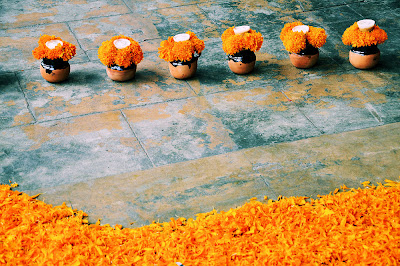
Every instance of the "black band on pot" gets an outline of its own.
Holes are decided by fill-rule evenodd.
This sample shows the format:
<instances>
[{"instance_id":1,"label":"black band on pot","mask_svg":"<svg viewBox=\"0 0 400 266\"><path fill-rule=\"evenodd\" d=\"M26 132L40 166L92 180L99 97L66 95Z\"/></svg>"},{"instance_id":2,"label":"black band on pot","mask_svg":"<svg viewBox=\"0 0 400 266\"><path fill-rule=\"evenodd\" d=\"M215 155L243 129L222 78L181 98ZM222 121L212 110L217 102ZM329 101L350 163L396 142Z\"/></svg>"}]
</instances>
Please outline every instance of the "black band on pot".
<instances>
[{"instance_id":1,"label":"black band on pot","mask_svg":"<svg viewBox=\"0 0 400 266\"><path fill-rule=\"evenodd\" d=\"M125 70L134 69L136 67L135 64L130 65L132 66L126 67L125 67L117 65L113 64L115 65L111 65L109 68L113 70L123 71Z\"/></svg>"},{"instance_id":2,"label":"black band on pot","mask_svg":"<svg viewBox=\"0 0 400 266\"><path fill-rule=\"evenodd\" d=\"M303 55L314 55L318 53L319 52L318 48L316 48L313 46L309 44L307 44L305 49L302 50L298 53L296 54Z\"/></svg>"},{"instance_id":3,"label":"black band on pot","mask_svg":"<svg viewBox=\"0 0 400 266\"><path fill-rule=\"evenodd\" d=\"M41 61L41 66L45 69L48 74L52 73L52 71L59 69L64 69L68 67L69 65L68 61L64 61L61 59L49 59L43 58L42 63Z\"/></svg>"},{"instance_id":4,"label":"black band on pot","mask_svg":"<svg viewBox=\"0 0 400 266\"><path fill-rule=\"evenodd\" d=\"M191 64L196 61L197 61L201 54L199 54L195 53L194 55L193 53L192 59L189 61L171 61L170 64L171 64L175 67L179 66L188 65L189 69L191 68Z\"/></svg>"},{"instance_id":5,"label":"black band on pot","mask_svg":"<svg viewBox=\"0 0 400 266\"><path fill-rule=\"evenodd\" d=\"M235 55L228 55L228 60L231 60L235 62L250 63L256 60L256 56L254 52L249 50L243 50L239 52L234 54Z\"/></svg>"},{"instance_id":6,"label":"black band on pot","mask_svg":"<svg viewBox=\"0 0 400 266\"><path fill-rule=\"evenodd\" d=\"M372 46L356 47L352 47L351 50L354 53L362 55L366 55L375 54L379 52L380 51L377 46L378 45L370 45Z\"/></svg>"}]
</instances>

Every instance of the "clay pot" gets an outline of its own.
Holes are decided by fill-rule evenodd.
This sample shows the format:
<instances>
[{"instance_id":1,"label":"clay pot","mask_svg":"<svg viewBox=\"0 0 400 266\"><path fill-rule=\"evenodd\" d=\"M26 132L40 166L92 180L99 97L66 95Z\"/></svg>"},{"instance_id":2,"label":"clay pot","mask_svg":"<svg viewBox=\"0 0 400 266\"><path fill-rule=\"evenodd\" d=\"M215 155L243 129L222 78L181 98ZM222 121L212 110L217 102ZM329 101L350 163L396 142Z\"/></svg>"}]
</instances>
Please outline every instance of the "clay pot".
<instances>
[{"instance_id":1,"label":"clay pot","mask_svg":"<svg viewBox=\"0 0 400 266\"><path fill-rule=\"evenodd\" d=\"M133 65L127 68L124 68L119 66L115 66L107 67L106 70L108 77L112 80L122 82L130 80L134 78L136 71L137 68L135 64L133 64Z\"/></svg>"},{"instance_id":2,"label":"clay pot","mask_svg":"<svg viewBox=\"0 0 400 266\"><path fill-rule=\"evenodd\" d=\"M228 63L230 70L236 74L245 74L249 73L253 71L255 65L255 61L249 62L251 63L236 62L232 60L229 60Z\"/></svg>"},{"instance_id":3,"label":"clay pot","mask_svg":"<svg viewBox=\"0 0 400 266\"><path fill-rule=\"evenodd\" d=\"M373 47L368 47L352 48L349 52L349 60L352 65L356 68L361 69L369 69L374 67L378 64L380 57L380 50L376 47L378 46L371 46Z\"/></svg>"},{"instance_id":4,"label":"clay pot","mask_svg":"<svg viewBox=\"0 0 400 266\"><path fill-rule=\"evenodd\" d=\"M197 57L193 57L193 59L189 62L183 62L179 61L169 62L169 69L172 76L177 79L186 79L192 77L196 73L197 67Z\"/></svg>"},{"instance_id":5,"label":"clay pot","mask_svg":"<svg viewBox=\"0 0 400 266\"><path fill-rule=\"evenodd\" d=\"M236 74L240 74L240 75L249 73L253 71L255 66L256 58L254 52L248 50L244 50L237 53L233 55L228 55L228 65L232 72Z\"/></svg>"},{"instance_id":6,"label":"clay pot","mask_svg":"<svg viewBox=\"0 0 400 266\"><path fill-rule=\"evenodd\" d=\"M318 50L316 54L302 54L290 53L289 56L291 62L296 68L305 69L313 67L317 62L319 58L319 52Z\"/></svg>"},{"instance_id":7,"label":"clay pot","mask_svg":"<svg viewBox=\"0 0 400 266\"><path fill-rule=\"evenodd\" d=\"M41 63L40 68L40 72L43 78L47 81L52 83L56 83L61 82L65 80L69 77L70 69L70 64L66 61L61 60L63 59L59 59L51 60L43 58L43 60Z\"/></svg>"}]
</instances>

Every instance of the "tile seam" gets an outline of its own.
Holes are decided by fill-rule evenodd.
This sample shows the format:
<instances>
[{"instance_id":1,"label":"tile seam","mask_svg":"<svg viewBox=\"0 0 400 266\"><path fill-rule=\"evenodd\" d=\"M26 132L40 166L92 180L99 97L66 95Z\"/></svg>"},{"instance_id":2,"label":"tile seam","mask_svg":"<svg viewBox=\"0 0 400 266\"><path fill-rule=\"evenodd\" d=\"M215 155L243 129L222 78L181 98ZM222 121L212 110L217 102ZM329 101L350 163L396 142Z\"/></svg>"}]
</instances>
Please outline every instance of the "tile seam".
<instances>
[{"instance_id":1,"label":"tile seam","mask_svg":"<svg viewBox=\"0 0 400 266\"><path fill-rule=\"evenodd\" d=\"M125 0L121 0L128 9L128 11L129 9L131 13L134 13L132 9L130 7L126 2Z\"/></svg>"},{"instance_id":2,"label":"tile seam","mask_svg":"<svg viewBox=\"0 0 400 266\"><path fill-rule=\"evenodd\" d=\"M17 74L17 72L14 72L14 76L16 77L18 83L18 87L19 89L22 93L24 97L26 104L26 106L29 112L33 118L35 122L30 124L36 124L38 121L35 115L33 109L32 111L31 106L25 92L22 87L21 84L20 80Z\"/></svg>"},{"instance_id":3,"label":"tile seam","mask_svg":"<svg viewBox=\"0 0 400 266\"><path fill-rule=\"evenodd\" d=\"M301 115L307 119L317 131L319 131L321 135L325 134L325 133L322 129L318 128L310 118L302 111L296 103L297 102L292 101L286 94L285 91L282 90L281 93L287 98L291 105L292 103L293 105Z\"/></svg>"},{"instance_id":4,"label":"tile seam","mask_svg":"<svg viewBox=\"0 0 400 266\"><path fill-rule=\"evenodd\" d=\"M66 25L69 30L77 42L81 50L82 50L89 61L90 63L91 61L91 60L87 53L88 52L84 49L83 48L80 42L75 33L69 24L69 22L65 22ZM85 63L87 62L82 62Z\"/></svg>"},{"instance_id":5,"label":"tile seam","mask_svg":"<svg viewBox=\"0 0 400 266\"><path fill-rule=\"evenodd\" d=\"M349 6L347 5L349 4L345 3L334 5L329 6L325 7L320 7L308 10L304 9L303 5L300 2L301 7L303 11L303 13L318 11L332 8L340 7L345 6Z\"/></svg>"},{"instance_id":6,"label":"tile seam","mask_svg":"<svg viewBox=\"0 0 400 266\"><path fill-rule=\"evenodd\" d=\"M197 96L204 96L202 94L198 94L193 88L187 80L185 80L186 83L192 92Z\"/></svg>"},{"instance_id":7,"label":"tile seam","mask_svg":"<svg viewBox=\"0 0 400 266\"><path fill-rule=\"evenodd\" d=\"M142 107L171 102L182 100L196 98L201 96L196 95L194 96L187 97L175 99L151 103L142 104L120 108L108 110L93 112L77 115L75 115L63 117L53 119L41 120L36 119L35 123L30 123L11 127L7 127L7 128L20 127L26 125L34 124L38 124L50 122L54 122L63 120L67 119L71 119L88 116L111 112L116 112L125 110L129 109L133 109Z\"/></svg>"},{"instance_id":8,"label":"tile seam","mask_svg":"<svg viewBox=\"0 0 400 266\"><path fill-rule=\"evenodd\" d=\"M262 181L271 192L274 195L268 196L268 198L272 198L270 197L273 196L275 200L277 198L277 194L275 190L271 187L269 182L265 179L263 174L255 167L255 162L252 161L247 155L245 151L247 150L259 148L257 147L252 147L254 148L245 149L241 150L243 154L246 159L251 165L253 171L260 177Z\"/></svg>"},{"instance_id":9,"label":"tile seam","mask_svg":"<svg viewBox=\"0 0 400 266\"><path fill-rule=\"evenodd\" d=\"M133 128L129 122L125 114L121 109L120 112L121 114L134 136L138 141L141 147L145 153L147 157L151 163L153 167L151 168L155 168L156 166L148 153L144 146L142 142L139 138L135 132Z\"/></svg>"}]
</instances>

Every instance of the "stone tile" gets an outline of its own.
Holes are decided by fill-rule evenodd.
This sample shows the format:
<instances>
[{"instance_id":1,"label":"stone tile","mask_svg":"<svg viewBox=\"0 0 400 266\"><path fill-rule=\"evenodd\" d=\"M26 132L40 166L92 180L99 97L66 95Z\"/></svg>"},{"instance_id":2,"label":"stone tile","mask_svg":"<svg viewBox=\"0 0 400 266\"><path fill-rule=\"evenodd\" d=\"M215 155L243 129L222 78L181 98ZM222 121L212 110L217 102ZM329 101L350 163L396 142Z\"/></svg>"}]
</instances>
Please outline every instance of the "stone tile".
<instances>
[{"instance_id":1,"label":"stone tile","mask_svg":"<svg viewBox=\"0 0 400 266\"><path fill-rule=\"evenodd\" d=\"M207 99L210 103L212 107L212 114L216 117L220 119L227 129L231 132L230 136L240 149L266 145L270 145L274 143L287 142L319 135L320 133L298 110L294 105L290 103L282 93L274 90L272 86L266 86L261 88L256 88L208 95Z\"/></svg>"},{"instance_id":2,"label":"stone tile","mask_svg":"<svg viewBox=\"0 0 400 266\"><path fill-rule=\"evenodd\" d=\"M276 38L277 36L280 44L279 34L285 23L301 20L305 23L315 24L323 20L322 18L327 21L335 21L338 15L334 12L327 13L315 12L309 12L305 13L301 11L300 5L295 1L269 1L265 1L243 2L238 1L222 2L217 5L210 3L199 4L199 6L218 26L217 30L218 34L217 36L214 33L214 37L220 36L229 27L240 25L249 25L253 29L261 33L265 39ZM355 13L352 9L348 8L345 10L341 10L341 12L350 12L355 15Z\"/></svg>"},{"instance_id":3,"label":"stone tile","mask_svg":"<svg viewBox=\"0 0 400 266\"><path fill-rule=\"evenodd\" d=\"M195 95L186 82L178 81L171 77L167 68L159 67L161 60L153 56L146 56L144 60L139 64L135 78L127 82L115 82L109 79L106 74L106 67L100 63L90 63L75 65L71 66L71 73L69 79L63 83L55 84L49 83L42 78L38 70L25 71L19 74L21 81L21 85L26 94L34 113L38 120L48 120L57 119L91 113L113 110L151 103L157 102L161 102L173 99L189 97Z\"/></svg>"},{"instance_id":4,"label":"stone tile","mask_svg":"<svg viewBox=\"0 0 400 266\"><path fill-rule=\"evenodd\" d=\"M382 73L370 72L363 72L363 78L369 83L368 87L368 92L369 96L374 100L366 105L366 106L370 111L372 113L385 124L390 123L400 122L400 93L397 85L395 84L400 84L400 72L397 72L397 74L388 73L386 72Z\"/></svg>"},{"instance_id":5,"label":"stone tile","mask_svg":"<svg viewBox=\"0 0 400 266\"><path fill-rule=\"evenodd\" d=\"M122 0L111 1L101 0L78 0L64 1L48 0L44 1L24 0L18 0L14 1L2 1L0 5L2 12L0 23L0 29L28 26L38 24L44 24L55 23L74 20L78 20L93 17L115 15L127 13L130 11Z\"/></svg>"},{"instance_id":6,"label":"stone tile","mask_svg":"<svg viewBox=\"0 0 400 266\"><path fill-rule=\"evenodd\" d=\"M189 5L193 5L197 3L207 2L211 2L210 1L204 0L158 0L154 1L136 0L125 0L125 1L130 8L135 11L138 10L152 10L157 9L170 8Z\"/></svg>"},{"instance_id":7,"label":"stone tile","mask_svg":"<svg viewBox=\"0 0 400 266\"><path fill-rule=\"evenodd\" d=\"M225 155L221 155L135 172L91 180L67 186L62 186L29 192L29 194L45 192L38 198L52 204L61 204L65 201L69 205L89 213L89 221L95 222L102 217L102 223L119 224L129 227L137 227L148 224L154 221L168 221L172 217L194 217L198 213L208 212L213 210L224 211L240 206L253 197L257 197L260 201L265 196L276 199L276 195L268 187L258 173L252 169L252 165L240 151Z\"/></svg>"},{"instance_id":8,"label":"stone tile","mask_svg":"<svg viewBox=\"0 0 400 266\"><path fill-rule=\"evenodd\" d=\"M307 12L296 13L280 18L282 21L287 22L300 21L308 25L320 27L324 27L326 24L333 23L348 21L356 21L362 19L362 16L347 5L340 5L334 6L328 8L324 8L320 10L316 10ZM325 2L320 1L321 3ZM331 1L337 1L333 0Z\"/></svg>"},{"instance_id":9,"label":"stone tile","mask_svg":"<svg viewBox=\"0 0 400 266\"><path fill-rule=\"evenodd\" d=\"M13 182L17 182L21 190L32 190L80 182L109 175L152 168L152 164L120 112L112 112L36 124L8 129L0 131L0 183L8 183L9 179Z\"/></svg>"},{"instance_id":10,"label":"stone tile","mask_svg":"<svg viewBox=\"0 0 400 266\"><path fill-rule=\"evenodd\" d=\"M212 20L208 19L201 9L195 5L190 5L186 6L181 6L173 8L167 8L152 10L142 10L137 12L153 23L158 32L159 37L164 40L171 36L189 31L189 30L195 33L200 39L204 39L203 33L209 31L213 31L217 29L217 27Z\"/></svg>"},{"instance_id":11,"label":"stone tile","mask_svg":"<svg viewBox=\"0 0 400 266\"><path fill-rule=\"evenodd\" d=\"M293 0L285 1L274 0L276 1L227 1L204 3L198 5L210 19L218 25L219 34L222 34L224 30L232 26L245 25L250 25L253 29L258 31L265 35L276 29L276 24L280 21L277 19L284 14L297 12L301 12L301 8L297 1Z\"/></svg>"},{"instance_id":12,"label":"stone tile","mask_svg":"<svg viewBox=\"0 0 400 266\"><path fill-rule=\"evenodd\" d=\"M54 35L77 46L77 54L69 61L71 64L87 62L88 58L80 47L77 41L65 23L58 23L58 24L40 25L33 27L28 27L13 29L9 29L0 31L0 51L1 49L0 58L0 71L8 71L25 70L35 68L39 72L40 60L35 59L32 54L32 51L37 47L40 36L45 34L50 35Z\"/></svg>"},{"instance_id":13,"label":"stone tile","mask_svg":"<svg viewBox=\"0 0 400 266\"><path fill-rule=\"evenodd\" d=\"M374 97L375 93L369 87L370 84L359 74L355 73L339 73L336 75L330 75L323 77L305 79L289 82L293 86L284 92L318 128L329 134L381 125L381 121L377 118L367 109L367 105L376 102L380 102L380 99L374 99L385 97L379 94Z\"/></svg>"},{"instance_id":14,"label":"stone tile","mask_svg":"<svg viewBox=\"0 0 400 266\"><path fill-rule=\"evenodd\" d=\"M372 19L376 21L377 25L384 29L396 28L400 28L400 20L399 22L400 16L399 12L400 10L400 5L399 1L379 1L373 2L370 1L366 2L360 2L349 5L350 7L365 18Z\"/></svg>"},{"instance_id":15,"label":"stone tile","mask_svg":"<svg viewBox=\"0 0 400 266\"><path fill-rule=\"evenodd\" d=\"M270 83L264 72L260 68L261 60L257 59L255 70L251 73L246 75L237 75L230 70L228 64L227 56L222 49L222 43L217 39L215 38L206 43L206 46L198 62L198 68L196 74L193 78L187 80L188 83L195 92L200 95L204 95L217 92L231 90L235 90L256 85L261 86L260 84L265 82L265 80Z\"/></svg>"},{"instance_id":16,"label":"stone tile","mask_svg":"<svg viewBox=\"0 0 400 266\"><path fill-rule=\"evenodd\" d=\"M313 0L298 0L303 10L304 11L308 11L320 9L326 10L326 9L331 7L342 6L346 4L354 3L359 2L364 0L329 0L325 1Z\"/></svg>"},{"instance_id":17,"label":"stone tile","mask_svg":"<svg viewBox=\"0 0 400 266\"><path fill-rule=\"evenodd\" d=\"M398 1L396 0L365 0L361 1L369 4L376 4L376 6L379 6L379 4L382 4L391 6L392 8L396 8L400 7L399 5L400 5Z\"/></svg>"},{"instance_id":18,"label":"stone tile","mask_svg":"<svg viewBox=\"0 0 400 266\"><path fill-rule=\"evenodd\" d=\"M206 157L236 150L237 147L230 137L230 131L226 129L219 119L210 114L210 107L207 101L202 97L196 97L183 100L161 103L138 108L123 110L137 136L140 140L155 164L157 166Z\"/></svg>"},{"instance_id":19,"label":"stone tile","mask_svg":"<svg viewBox=\"0 0 400 266\"><path fill-rule=\"evenodd\" d=\"M228 209L242 204L251 197L314 196L328 193L343 184L358 187L362 181L382 182L386 178L398 178L400 103L397 86L400 76L397 51L399 35L399 0L329 0L324 2L312 0L232 1L217 0L213 1L159 0L151 2L127 0L109 1L99 0L41 1L0 2L0 103L0 132L0 183L19 182L22 190L33 194L44 193L40 198L51 204L66 203L89 213L91 222L103 217L103 223L139 226L155 220L168 221L170 217L192 217L199 212ZM372 17L389 34L389 40L381 46L381 61L376 68L365 71L355 69L348 61L349 48L340 41L344 30L360 18ZM112 82L97 58L97 50L102 42L118 34L128 35L139 41L145 55L134 80L124 83ZM162 39L190 30L206 41L206 48L200 59L196 76L188 81L176 80L170 76L167 63L158 58L157 49ZM298 21L326 29L328 42L320 51L319 63L311 69L301 70L292 66L279 36L284 23ZM234 74L229 70L220 37L226 27L247 24L264 35L264 45L257 54L256 71L244 76ZM78 55L70 61L72 70L69 80L59 84L50 84L43 80L38 72L39 62L31 54L41 34L56 35L78 46ZM27 107L40 122L35 121ZM323 132L333 134L320 136Z\"/></svg>"},{"instance_id":20,"label":"stone tile","mask_svg":"<svg viewBox=\"0 0 400 266\"><path fill-rule=\"evenodd\" d=\"M310 76L321 76L342 70L339 65L323 52L321 52L318 64L312 68L308 69L298 69L291 64L288 53L285 49L278 35L266 35L264 38L262 49L255 53L257 58L254 71L245 75L238 75L234 73L229 69L227 56L222 49L222 43L219 38L213 38L206 42L206 46L198 62L198 68L195 76L191 79L187 80L193 90L199 95L205 95L218 92L243 89L247 88L262 87L266 85L274 86L276 90L288 87L287 82L294 79Z\"/></svg>"},{"instance_id":21,"label":"stone tile","mask_svg":"<svg viewBox=\"0 0 400 266\"><path fill-rule=\"evenodd\" d=\"M375 183L382 182L386 179L397 180L400 163L400 133L400 124L397 123L374 128L312 138L289 143L284 143L269 147L260 147L245 151L246 156L253 164L255 169L261 173L269 185L277 195L290 196L305 196L316 198L318 194L325 195L344 184L349 187L362 187L360 182L369 181Z\"/></svg>"},{"instance_id":22,"label":"stone tile","mask_svg":"<svg viewBox=\"0 0 400 266\"><path fill-rule=\"evenodd\" d=\"M0 76L0 85L1 83L0 92L0 128L5 128L19 125L32 123L35 121L33 117L29 111L27 107L27 103L22 92L19 88L18 81L14 73L2 73Z\"/></svg>"},{"instance_id":23,"label":"stone tile","mask_svg":"<svg viewBox=\"0 0 400 266\"><path fill-rule=\"evenodd\" d=\"M125 14L125 15L105 17L96 18L85 20L81 20L68 23L82 46L83 50L98 49L104 41L108 40L117 35L124 35L132 38L142 44L145 40L150 39L159 38L157 30L152 21L138 14Z\"/></svg>"}]
</instances>

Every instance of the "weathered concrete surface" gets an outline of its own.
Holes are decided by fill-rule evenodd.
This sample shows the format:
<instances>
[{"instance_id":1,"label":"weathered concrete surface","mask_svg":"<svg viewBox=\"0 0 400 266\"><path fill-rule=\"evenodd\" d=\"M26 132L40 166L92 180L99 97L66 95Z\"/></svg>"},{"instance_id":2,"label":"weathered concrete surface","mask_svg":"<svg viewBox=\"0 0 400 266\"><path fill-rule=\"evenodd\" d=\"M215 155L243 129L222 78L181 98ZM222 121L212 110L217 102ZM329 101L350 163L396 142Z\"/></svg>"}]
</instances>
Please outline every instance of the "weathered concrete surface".
<instances>
[{"instance_id":1,"label":"weathered concrete surface","mask_svg":"<svg viewBox=\"0 0 400 266\"><path fill-rule=\"evenodd\" d=\"M146 170L88 180L71 184L52 187L44 187L29 192L33 194L44 192L40 197L46 202L54 204L68 203L75 208L82 209L90 213L90 221L94 222L101 217L105 223L119 224L139 226L154 221L166 221L171 217L195 217L196 213L210 211L214 208L220 211L242 205L253 196L263 201L265 195L275 200L279 195L288 197L293 196L305 196L317 198L318 194L326 194L345 184L349 187L360 187L362 182L368 180L376 184L387 179L398 180L400 165L400 122L383 126L331 135L327 135L290 142L252 148L204 158L167 165Z\"/></svg>"},{"instance_id":2,"label":"weathered concrete surface","mask_svg":"<svg viewBox=\"0 0 400 266\"><path fill-rule=\"evenodd\" d=\"M68 1L43 0L13 1L0 1L0 183L19 182L21 191L44 194L39 198L51 204L67 203L90 214L91 222L101 218L106 223L138 226L156 220L167 220L173 216L192 216L212 209L225 210L242 204L251 197L310 196L327 193L343 184L358 187L362 181L383 182L384 178L395 179L400 175L399 145L400 141L400 72L398 46L400 38L400 3L396 0L340 0L206 1L168 0L146 1L123 0L113 1L72 0ZM354 69L347 60L350 47L342 45L341 36L347 27L362 18L372 18L388 33L389 39L380 46L381 60L376 68L364 71ZM325 28L328 35L327 44L320 49L320 60L314 68L304 70L293 67L279 37L283 24L296 21ZM110 81L97 56L97 50L101 43L118 34L130 36L139 42L145 54L133 81L122 83ZM206 47L200 59L196 76L187 80L175 80L169 73L167 63L157 57L157 49L164 38L190 30L205 41ZM264 45L257 54L256 68L250 75L236 75L229 70L220 37L227 27L247 24L264 35ZM77 54L71 61L71 73L68 80L59 84L50 84L41 77L38 68L40 63L31 54L41 34L56 35L77 46Z\"/></svg>"}]
</instances>

